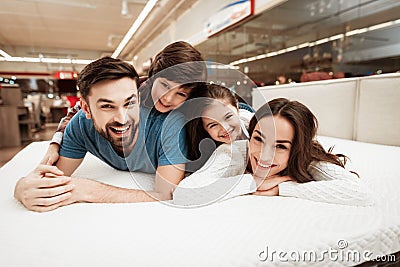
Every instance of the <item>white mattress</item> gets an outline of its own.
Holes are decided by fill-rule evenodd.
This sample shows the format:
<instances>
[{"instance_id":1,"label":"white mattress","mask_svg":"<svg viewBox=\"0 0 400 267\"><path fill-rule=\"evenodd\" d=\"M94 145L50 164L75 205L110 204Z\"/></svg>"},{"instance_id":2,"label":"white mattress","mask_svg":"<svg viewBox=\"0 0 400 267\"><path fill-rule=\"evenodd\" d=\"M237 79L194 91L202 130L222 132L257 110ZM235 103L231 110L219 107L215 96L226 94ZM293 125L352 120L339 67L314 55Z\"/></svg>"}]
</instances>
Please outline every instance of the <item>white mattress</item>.
<instances>
[{"instance_id":1,"label":"white mattress","mask_svg":"<svg viewBox=\"0 0 400 267\"><path fill-rule=\"evenodd\" d=\"M326 146L336 144L334 152L347 154L352 160L351 165L376 194L376 205L372 207L357 207L329 204L285 197L270 197L242 196L201 208L176 208L163 203L107 204L75 204L45 213L28 212L13 197L13 188L18 178L26 174L35 167L47 148L48 142L34 143L25 148L0 170L0 266L197 266L260 266L271 265L271 256L276 266L348 266L358 264L374 257L400 251L400 241L400 148L362 143L324 137L319 140ZM133 188L138 188L129 173L114 170L89 154L74 176L93 178L111 184ZM153 186L153 177L146 174L135 174L142 188L149 189ZM318 259L309 261L295 259L300 255L316 255ZM338 243L348 245L345 249L338 249ZM361 258L353 260L359 254ZM264 262L267 252L269 257Z\"/></svg>"}]
</instances>

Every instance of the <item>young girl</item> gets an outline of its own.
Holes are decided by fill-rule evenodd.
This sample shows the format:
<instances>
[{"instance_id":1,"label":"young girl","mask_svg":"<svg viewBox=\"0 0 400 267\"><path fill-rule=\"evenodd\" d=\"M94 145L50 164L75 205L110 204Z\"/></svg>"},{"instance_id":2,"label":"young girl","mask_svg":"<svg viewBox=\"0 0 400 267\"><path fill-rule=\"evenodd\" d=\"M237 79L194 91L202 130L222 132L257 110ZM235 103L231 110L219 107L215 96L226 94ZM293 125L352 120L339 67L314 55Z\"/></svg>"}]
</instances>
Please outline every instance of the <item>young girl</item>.
<instances>
[{"instance_id":1,"label":"young girl","mask_svg":"<svg viewBox=\"0 0 400 267\"><path fill-rule=\"evenodd\" d=\"M239 103L235 94L229 89L223 86L215 84L207 84L205 90L199 90L193 95L193 99L185 104L193 111L189 113L184 111L187 117L188 122L186 127L187 131L188 157L193 161L187 165L187 172L193 172L199 169L208 159L214 151L216 147L224 143L229 144L236 140L248 139L249 137L247 129L249 122L254 113L249 111L254 109L244 103Z\"/></svg>"},{"instance_id":2,"label":"young girl","mask_svg":"<svg viewBox=\"0 0 400 267\"><path fill-rule=\"evenodd\" d=\"M302 104L296 101L280 98L268 102L257 111L251 120L249 126L250 141L236 141L230 145L226 144L219 146L207 163L199 171L184 179L174 191L174 203L180 205L203 205L214 201L252 192L256 195L272 195L289 196L324 202L353 205L369 205L373 202L368 190L360 182L358 176L344 169L344 165L338 156L325 151L321 145L315 140L317 129L317 120L310 110Z\"/></svg>"},{"instance_id":3,"label":"young girl","mask_svg":"<svg viewBox=\"0 0 400 267\"><path fill-rule=\"evenodd\" d=\"M206 66L203 58L200 52L187 42L179 41L167 46L157 54L149 69L149 78L145 77L140 79L139 83L142 84L139 89L141 95L142 103L149 108L154 108L154 112L166 113L179 107L185 101L190 98L196 91L203 88L193 81L206 81ZM64 131L69 121L80 109L79 102L78 105L71 109L67 116L62 119L45 156L40 163L43 164L52 165L58 160L59 154L58 154Z\"/></svg>"}]
</instances>

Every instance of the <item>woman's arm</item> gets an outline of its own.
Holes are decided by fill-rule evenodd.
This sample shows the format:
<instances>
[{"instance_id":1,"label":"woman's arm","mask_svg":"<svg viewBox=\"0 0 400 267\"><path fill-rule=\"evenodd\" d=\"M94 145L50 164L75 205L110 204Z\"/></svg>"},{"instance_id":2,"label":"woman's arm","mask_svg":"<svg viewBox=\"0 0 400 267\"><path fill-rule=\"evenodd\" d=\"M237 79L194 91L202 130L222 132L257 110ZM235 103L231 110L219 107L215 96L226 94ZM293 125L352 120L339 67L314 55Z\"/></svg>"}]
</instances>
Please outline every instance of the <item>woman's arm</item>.
<instances>
[{"instance_id":1,"label":"woman's arm","mask_svg":"<svg viewBox=\"0 0 400 267\"><path fill-rule=\"evenodd\" d=\"M373 195L363 181L354 174L339 166L338 165L326 162L312 162L309 167L308 171L316 181L304 183L286 182L279 184L279 196L288 196L301 198L321 202L349 205L362 206L368 206L374 203Z\"/></svg>"}]
</instances>

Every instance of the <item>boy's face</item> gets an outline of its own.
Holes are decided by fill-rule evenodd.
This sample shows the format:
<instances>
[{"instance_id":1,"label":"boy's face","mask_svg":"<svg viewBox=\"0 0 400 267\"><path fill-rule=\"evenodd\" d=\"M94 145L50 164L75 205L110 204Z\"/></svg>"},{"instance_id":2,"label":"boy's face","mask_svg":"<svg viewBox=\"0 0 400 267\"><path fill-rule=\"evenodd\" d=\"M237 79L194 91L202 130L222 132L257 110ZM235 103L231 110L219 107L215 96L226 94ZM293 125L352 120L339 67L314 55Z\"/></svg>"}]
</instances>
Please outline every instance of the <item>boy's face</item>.
<instances>
[{"instance_id":1,"label":"boy's face","mask_svg":"<svg viewBox=\"0 0 400 267\"><path fill-rule=\"evenodd\" d=\"M190 89L185 88L181 87L182 84L174 82L162 77L155 79L151 92L152 98L154 103L154 107L161 113L165 113L175 109L182 105L184 101L186 101L190 93Z\"/></svg>"},{"instance_id":2,"label":"boy's face","mask_svg":"<svg viewBox=\"0 0 400 267\"><path fill-rule=\"evenodd\" d=\"M130 152L135 144L138 131L139 117L140 112L139 107L139 100L136 82L128 77L115 80L108 80L99 82L91 87L90 93L87 97L88 102L83 101L82 108L87 118L92 119L96 130L111 143L114 149L121 154Z\"/></svg>"}]
</instances>

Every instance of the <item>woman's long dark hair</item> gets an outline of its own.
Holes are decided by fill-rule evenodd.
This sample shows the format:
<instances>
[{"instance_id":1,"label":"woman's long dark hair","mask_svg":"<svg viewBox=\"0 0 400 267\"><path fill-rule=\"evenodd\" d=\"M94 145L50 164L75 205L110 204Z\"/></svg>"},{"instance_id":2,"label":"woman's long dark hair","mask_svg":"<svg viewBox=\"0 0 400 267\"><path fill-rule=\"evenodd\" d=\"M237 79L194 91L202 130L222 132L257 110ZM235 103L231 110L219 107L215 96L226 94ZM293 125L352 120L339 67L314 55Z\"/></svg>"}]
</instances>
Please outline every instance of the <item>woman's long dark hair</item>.
<instances>
[{"instance_id":1,"label":"woman's long dark hair","mask_svg":"<svg viewBox=\"0 0 400 267\"><path fill-rule=\"evenodd\" d=\"M290 101L284 98L279 98L270 101L259 108L249 123L249 127L248 131L251 139L256 125L259 121L261 119L268 116L279 116L288 120L294 128L294 138L293 140L287 168L280 173L280 175L287 175L301 183L312 181L314 180L307 170L308 167L312 161L323 161L335 164L344 168L346 157L343 155L338 154L336 155L331 153L332 148L326 151L319 142L315 140L318 126L318 121L314 115L306 106L299 102L295 101ZM342 157L344 158L344 163L339 159Z\"/></svg>"}]
</instances>

